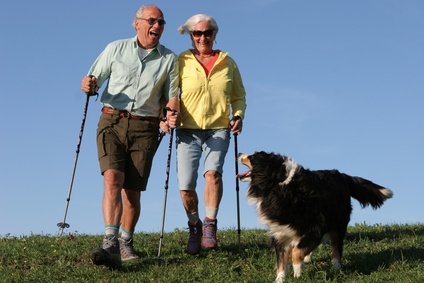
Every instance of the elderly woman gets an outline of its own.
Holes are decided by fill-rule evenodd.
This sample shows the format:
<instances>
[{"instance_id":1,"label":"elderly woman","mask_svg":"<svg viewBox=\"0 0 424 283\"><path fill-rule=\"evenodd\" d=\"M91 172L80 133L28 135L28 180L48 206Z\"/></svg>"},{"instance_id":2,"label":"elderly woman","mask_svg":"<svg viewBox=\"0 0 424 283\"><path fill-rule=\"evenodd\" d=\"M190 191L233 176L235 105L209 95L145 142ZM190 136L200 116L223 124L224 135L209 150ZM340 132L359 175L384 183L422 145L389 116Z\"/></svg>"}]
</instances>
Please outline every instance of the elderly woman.
<instances>
[{"instance_id":1,"label":"elderly woman","mask_svg":"<svg viewBox=\"0 0 424 283\"><path fill-rule=\"evenodd\" d=\"M229 145L231 132L239 134L242 130L242 121L246 110L245 91L239 70L234 60L225 52L212 48L218 32L218 26L213 17L202 14L198 14L191 17L177 29L182 34L189 34L193 48L185 51L179 55L180 77L180 99L181 125L176 132L177 161L178 181L182 202L188 218L189 236L187 247L187 252L192 255L199 253L201 249L211 249L217 246L216 234L217 230L217 215L223 192L223 183L222 178L224 161ZM203 222L199 219L198 204L198 196L196 192L199 164L203 154L203 175L205 179L204 196L206 214Z\"/></svg>"}]
</instances>

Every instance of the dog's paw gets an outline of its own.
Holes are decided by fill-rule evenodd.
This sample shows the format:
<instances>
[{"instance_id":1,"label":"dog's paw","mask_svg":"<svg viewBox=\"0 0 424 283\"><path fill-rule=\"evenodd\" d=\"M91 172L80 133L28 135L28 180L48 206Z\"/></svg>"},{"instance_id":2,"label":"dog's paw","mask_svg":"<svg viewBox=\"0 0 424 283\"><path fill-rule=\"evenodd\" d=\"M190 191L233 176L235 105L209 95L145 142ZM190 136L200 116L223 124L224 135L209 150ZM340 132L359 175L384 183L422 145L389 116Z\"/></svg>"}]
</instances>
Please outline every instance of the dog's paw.
<instances>
[{"instance_id":1,"label":"dog's paw","mask_svg":"<svg viewBox=\"0 0 424 283\"><path fill-rule=\"evenodd\" d=\"M301 276L303 264L301 263L299 264L293 264L294 277L297 278L299 278Z\"/></svg>"},{"instance_id":2,"label":"dog's paw","mask_svg":"<svg viewBox=\"0 0 424 283\"><path fill-rule=\"evenodd\" d=\"M312 258L313 252L310 253L304 257L304 262L307 263L311 262L312 260Z\"/></svg>"},{"instance_id":3,"label":"dog's paw","mask_svg":"<svg viewBox=\"0 0 424 283\"><path fill-rule=\"evenodd\" d=\"M283 283L285 278L285 273L283 272L279 272L281 273L278 273L276 278L274 282L275 283Z\"/></svg>"},{"instance_id":4,"label":"dog's paw","mask_svg":"<svg viewBox=\"0 0 424 283\"><path fill-rule=\"evenodd\" d=\"M337 269L341 269L341 265L339 260L337 259L333 259L333 262L332 269L339 270Z\"/></svg>"}]
</instances>

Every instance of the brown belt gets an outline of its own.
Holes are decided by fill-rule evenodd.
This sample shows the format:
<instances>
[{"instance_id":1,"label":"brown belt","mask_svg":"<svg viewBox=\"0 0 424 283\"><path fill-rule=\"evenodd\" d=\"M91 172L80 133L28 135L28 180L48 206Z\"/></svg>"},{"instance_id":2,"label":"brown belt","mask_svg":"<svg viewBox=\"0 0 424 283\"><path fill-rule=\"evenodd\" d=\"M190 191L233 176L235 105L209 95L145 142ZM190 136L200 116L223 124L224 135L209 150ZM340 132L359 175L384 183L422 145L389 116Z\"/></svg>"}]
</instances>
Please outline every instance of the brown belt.
<instances>
[{"instance_id":1,"label":"brown belt","mask_svg":"<svg viewBox=\"0 0 424 283\"><path fill-rule=\"evenodd\" d=\"M148 116L139 116L133 115L127 111L121 111L117 110L107 107L103 107L101 111L105 114L118 115L119 117L132 118L130 119L144 120L153 122L157 122L160 120L156 117Z\"/></svg>"}]
</instances>

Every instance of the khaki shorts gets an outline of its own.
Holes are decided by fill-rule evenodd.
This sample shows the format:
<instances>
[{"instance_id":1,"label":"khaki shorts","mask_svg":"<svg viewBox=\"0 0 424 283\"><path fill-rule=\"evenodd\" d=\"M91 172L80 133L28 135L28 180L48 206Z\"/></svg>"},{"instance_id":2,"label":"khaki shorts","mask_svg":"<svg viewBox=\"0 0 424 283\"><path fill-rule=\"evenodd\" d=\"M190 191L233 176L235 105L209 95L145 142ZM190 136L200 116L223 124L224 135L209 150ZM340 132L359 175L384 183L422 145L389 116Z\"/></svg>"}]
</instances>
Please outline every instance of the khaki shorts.
<instances>
[{"instance_id":1,"label":"khaki shorts","mask_svg":"<svg viewBox=\"0 0 424 283\"><path fill-rule=\"evenodd\" d=\"M102 114L98 123L97 136L98 157L102 174L109 169L115 169L125 173L124 188L130 190L145 191L150 173L153 159L158 142L159 129L158 122L120 117L118 115Z\"/></svg>"}]
</instances>

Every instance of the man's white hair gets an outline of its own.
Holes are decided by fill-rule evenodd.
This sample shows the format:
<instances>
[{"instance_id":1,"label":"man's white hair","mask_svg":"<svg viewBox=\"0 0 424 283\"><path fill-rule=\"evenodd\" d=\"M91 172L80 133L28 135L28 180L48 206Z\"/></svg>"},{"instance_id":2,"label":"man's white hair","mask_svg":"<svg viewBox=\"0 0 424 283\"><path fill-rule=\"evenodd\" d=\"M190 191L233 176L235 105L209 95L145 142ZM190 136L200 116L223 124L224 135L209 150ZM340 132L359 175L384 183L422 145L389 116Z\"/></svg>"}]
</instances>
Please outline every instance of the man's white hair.
<instances>
[{"instance_id":1,"label":"man's white hair","mask_svg":"<svg viewBox=\"0 0 424 283\"><path fill-rule=\"evenodd\" d=\"M136 12L134 16L134 19L132 25L136 31L137 31L135 27L135 23L138 19L142 18L144 10L147 8L151 7L155 7L155 8L159 9L163 18L163 13L159 7L155 5L142 5Z\"/></svg>"}]
</instances>

